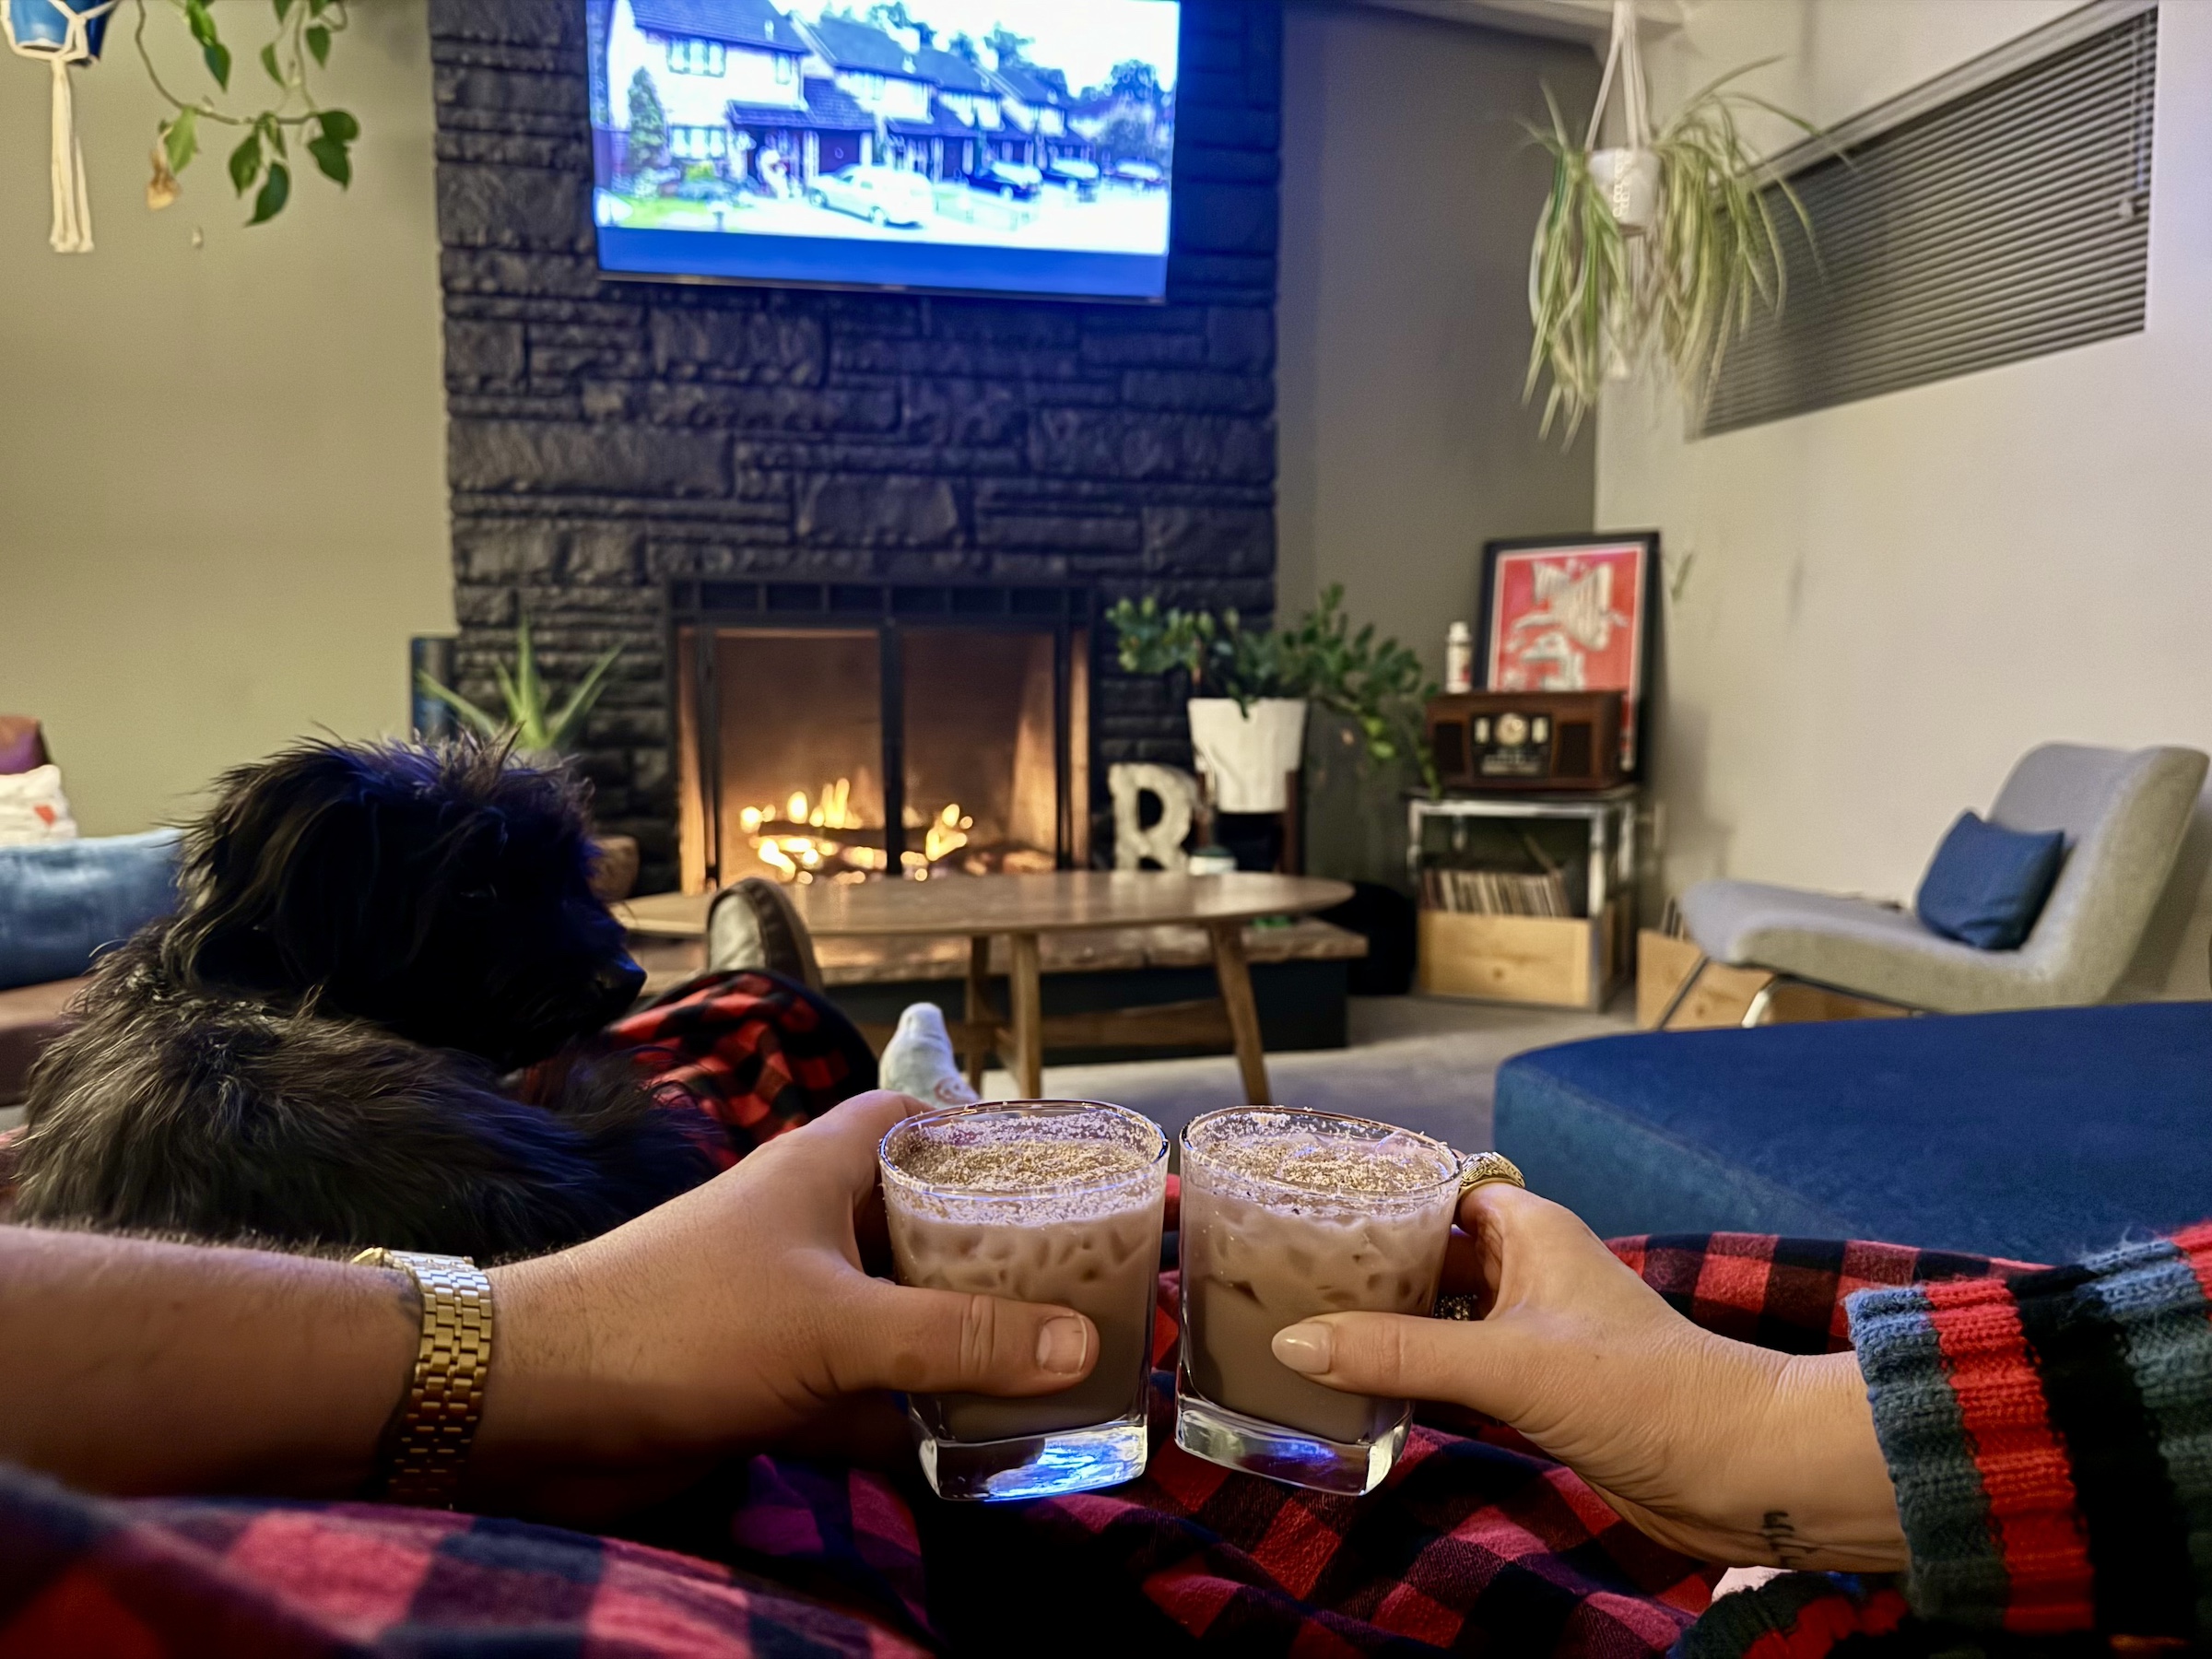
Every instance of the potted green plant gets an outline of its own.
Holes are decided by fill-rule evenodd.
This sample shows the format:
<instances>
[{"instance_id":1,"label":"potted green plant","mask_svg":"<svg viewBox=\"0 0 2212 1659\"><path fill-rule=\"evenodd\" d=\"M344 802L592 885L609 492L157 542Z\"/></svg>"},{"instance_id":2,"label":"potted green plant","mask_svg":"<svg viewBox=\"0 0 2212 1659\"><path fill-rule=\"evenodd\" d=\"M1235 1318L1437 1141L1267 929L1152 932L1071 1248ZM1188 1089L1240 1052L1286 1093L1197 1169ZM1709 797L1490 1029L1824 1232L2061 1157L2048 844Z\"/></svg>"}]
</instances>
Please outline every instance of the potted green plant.
<instances>
[{"instance_id":1,"label":"potted green plant","mask_svg":"<svg viewBox=\"0 0 2212 1659\"><path fill-rule=\"evenodd\" d=\"M605 688L606 678L621 653L621 646L611 648L597 659L558 711L552 708L550 690L536 663L530 624L525 617L517 627L515 665L512 673L505 664L494 664L494 676L506 706L503 715L486 710L441 683L426 671L418 673L418 688L450 706L465 724L487 737L512 742L517 755L535 761L557 763L569 750Z\"/></svg>"},{"instance_id":2,"label":"potted green plant","mask_svg":"<svg viewBox=\"0 0 2212 1659\"><path fill-rule=\"evenodd\" d=\"M1282 811L1287 804L1287 778L1300 763L1307 704L1285 655L1281 635L1246 629L1234 608L1219 613L1160 608L1155 595L1137 602L1123 599L1106 617L1118 632L1120 664L1127 673L1183 675L1190 688L1186 712L1199 769L1209 780L1214 807L1232 813Z\"/></svg>"},{"instance_id":3,"label":"potted green plant","mask_svg":"<svg viewBox=\"0 0 2212 1659\"><path fill-rule=\"evenodd\" d=\"M1377 760L1409 755L1428 764L1420 735L1422 705L1434 691L1413 652L1391 639L1378 640L1371 623L1354 633L1342 606L1342 585L1331 585L1318 606L1288 629L1256 630L1245 628L1238 613L1161 609L1155 596L1121 601L1106 614L1118 638L1118 660L1125 672L1180 676L1188 685L1187 715L1199 764L1212 781L1215 807L1229 812L1281 811L1287 805L1288 776L1300 769L1309 704L1318 704L1352 718Z\"/></svg>"},{"instance_id":4,"label":"potted green plant","mask_svg":"<svg viewBox=\"0 0 2212 1659\"><path fill-rule=\"evenodd\" d=\"M450 706L467 726L488 739L511 743L516 755L539 765L558 765L572 748L585 721L604 691L607 677L622 652L618 645L599 656L557 710L553 705L550 689L537 664L529 622L525 617L517 627L514 668L495 663L494 675L505 706L503 713L488 711L440 682L425 670L417 674L418 689ZM640 870L640 851L634 837L610 835L594 837L599 858L593 887L602 899L610 900L627 896Z\"/></svg>"},{"instance_id":5,"label":"potted green plant","mask_svg":"<svg viewBox=\"0 0 2212 1659\"><path fill-rule=\"evenodd\" d=\"M1667 121L1654 128L1649 113L1633 0L1615 0L1611 45L1587 131L1578 141L1547 88L1548 125L1529 124L1531 136L1553 159L1553 181L1530 252L1530 303L1534 333L1524 401L1549 376L1542 430L1562 418L1570 442L1609 378L1622 378L1654 355L1669 370L1693 412L1708 400L1729 345L1750 323L1757 304L1779 310L1786 292L1786 264L1768 184L1811 233L1802 203L1785 181L1766 179L1741 130L1740 116L1754 111L1779 117L1812 135L1816 130L1795 114L1732 85L1765 62L1741 66L1701 88ZM1620 88L1624 144L1602 148L1597 142L1611 92Z\"/></svg>"},{"instance_id":6,"label":"potted green plant","mask_svg":"<svg viewBox=\"0 0 2212 1659\"><path fill-rule=\"evenodd\" d=\"M254 193L251 225L264 224L281 212L288 199L297 149L342 189L351 182L351 150L361 130L351 112L321 105L311 84L349 23L347 0L273 0L276 31L254 55L275 95L232 87L233 52L219 31L209 0L175 0L162 14L175 17L188 31L210 78L226 99L237 94L244 106L228 106L205 91L182 96L165 80L147 45L147 0L132 0L134 44L154 89L170 112L159 122L145 197L150 209L162 209L179 198L181 174L209 140L229 129L224 169L236 194ZM52 72L51 245L59 253L89 253L93 248L88 190L76 129L69 71L73 65L99 61L121 0L0 0L0 24L13 51L48 63Z\"/></svg>"}]
</instances>

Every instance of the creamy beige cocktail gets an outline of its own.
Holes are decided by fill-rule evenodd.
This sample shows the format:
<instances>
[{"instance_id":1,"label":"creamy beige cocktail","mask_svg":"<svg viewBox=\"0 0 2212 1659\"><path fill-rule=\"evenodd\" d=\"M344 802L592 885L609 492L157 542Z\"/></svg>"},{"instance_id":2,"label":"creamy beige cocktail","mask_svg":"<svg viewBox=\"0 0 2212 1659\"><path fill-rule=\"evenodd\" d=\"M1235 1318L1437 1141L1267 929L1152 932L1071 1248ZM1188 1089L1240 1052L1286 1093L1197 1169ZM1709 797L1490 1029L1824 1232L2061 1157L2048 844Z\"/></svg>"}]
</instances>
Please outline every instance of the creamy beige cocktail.
<instances>
[{"instance_id":1,"label":"creamy beige cocktail","mask_svg":"<svg viewBox=\"0 0 2212 1659\"><path fill-rule=\"evenodd\" d=\"M1335 1490L1365 1490L1388 1469L1409 1413L1408 1403L1330 1390L1284 1367L1271 1351L1275 1333L1314 1314L1354 1310L1427 1314L1433 1305L1458 1194L1459 1157L1424 1135L1364 1119L1275 1108L1249 1108L1205 1114L1185 1129L1182 1153L1182 1387L1177 1437L1189 1450L1241 1467Z\"/></svg>"},{"instance_id":2,"label":"creamy beige cocktail","mask_svg":"<svg viewBox=\"0 0 2212 1659\"><path fill-rule=\"evenodd\" d=\"M1099 1334L1098 1361L1087 1380L1060 1394L1012 1400L965 1394L915 1396L909 1404L923 1438L923 1464L943 1496L1010 1497L1077 1490L1134 1477L1144 1466L1144 1418L1165 1187L1166 1141L1158 1125L1121 1108L1093 1102L994 1102L908 1119L886 1135L880 1159L896 1274L903 1284L1069 1306L1089 1316Z\"/></svg>"}]
</instances>

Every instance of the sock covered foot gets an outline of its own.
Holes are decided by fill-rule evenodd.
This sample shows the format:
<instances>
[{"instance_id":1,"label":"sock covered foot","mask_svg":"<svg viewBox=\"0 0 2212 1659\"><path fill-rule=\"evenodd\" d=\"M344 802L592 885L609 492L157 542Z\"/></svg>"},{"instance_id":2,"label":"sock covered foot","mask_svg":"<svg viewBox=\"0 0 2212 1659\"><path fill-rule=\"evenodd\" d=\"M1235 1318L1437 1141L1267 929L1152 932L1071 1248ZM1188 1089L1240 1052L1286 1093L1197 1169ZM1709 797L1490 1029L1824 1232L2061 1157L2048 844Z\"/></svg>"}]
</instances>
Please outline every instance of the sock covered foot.
<instances>
[{"instance_id":1,"label":"sock covered foot","mask_svg":"<svg viewBox=\"0 0 2212 1659\"><path fill-rule=\"evenodd\" d=\"M902 1013L895 1031L879 1061L879 1079L884 1088L907 1094L929 1105L947 1107L971 1103L980 1098L966 1080L950 1040L942 1011L933 1003L911 1004Z\"/></svg>"}]
</instances>

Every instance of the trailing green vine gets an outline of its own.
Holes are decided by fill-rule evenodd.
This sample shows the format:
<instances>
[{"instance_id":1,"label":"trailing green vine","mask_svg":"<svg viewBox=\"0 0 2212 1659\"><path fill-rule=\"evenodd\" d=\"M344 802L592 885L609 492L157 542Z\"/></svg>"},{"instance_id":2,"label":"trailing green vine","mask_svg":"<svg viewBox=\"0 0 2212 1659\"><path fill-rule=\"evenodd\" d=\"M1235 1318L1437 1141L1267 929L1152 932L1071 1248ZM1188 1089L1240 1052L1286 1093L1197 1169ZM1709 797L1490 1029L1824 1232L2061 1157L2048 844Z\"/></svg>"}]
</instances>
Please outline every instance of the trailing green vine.
<instances>
[{"instance_id":1,"label":"trailing green vine","mask_svg":"<svg viewBox=\"0 0 2212 1659\"><path fill-rule=\"evenodd\" d=\"M241 134L225 159L228 175L237 195L254 194L250 226L266 223L283 210L290 197L295 140L323 174L343 188L351 183L350 148L361 131L356 117L343 110L324 108L310 85L312 72L325 69L335 42L350 23L347 0L272 0L276 32L254 56L278 94L261 108L234 112L208 95L188 100L171 89L156 68L146 43L147 0L133 0L137 13L134 41L152 84L175 112L160 124L147 194L149 208L171 206L182 190L177 178L198 155L206 128L230 128ZM198 47L206 72L225 96L230 94L234 54L220 34L209 0L159 0L177 11Z\"/></svg>"}]
</instances>

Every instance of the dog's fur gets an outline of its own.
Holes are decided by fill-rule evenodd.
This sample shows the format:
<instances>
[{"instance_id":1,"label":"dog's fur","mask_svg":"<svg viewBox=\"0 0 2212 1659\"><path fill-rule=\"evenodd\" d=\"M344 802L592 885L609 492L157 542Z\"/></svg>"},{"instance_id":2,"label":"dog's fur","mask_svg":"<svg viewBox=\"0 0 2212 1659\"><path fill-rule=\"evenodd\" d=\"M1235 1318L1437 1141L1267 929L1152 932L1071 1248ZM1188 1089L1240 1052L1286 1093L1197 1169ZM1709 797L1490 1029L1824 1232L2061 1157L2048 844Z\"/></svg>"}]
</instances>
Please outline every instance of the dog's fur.
<instances>
[{"instance_id":1,"label":"dog's fur","mask_svg":"<svg viewBox=\"0 0 2212 1659\"><path fill-rule=\"evenodd\" d=\"M34 1067L17 1169L17 1220L228 1238L244 1235L312 1248L391 1246L504 1260L592 1237L710 1174L701 1114L652 1100L622 1062L573 1047L629 1006L642 981L618 924L589 888L593 858L580 790L563 772L513 763L500 747L470 741L444 747L302 745L220 779L214 806L186 837L181 908L102 960L81 1004L81 1019ZM500 1075L558 1054L526 1100Z\"/></svg>"}]
</instances>

